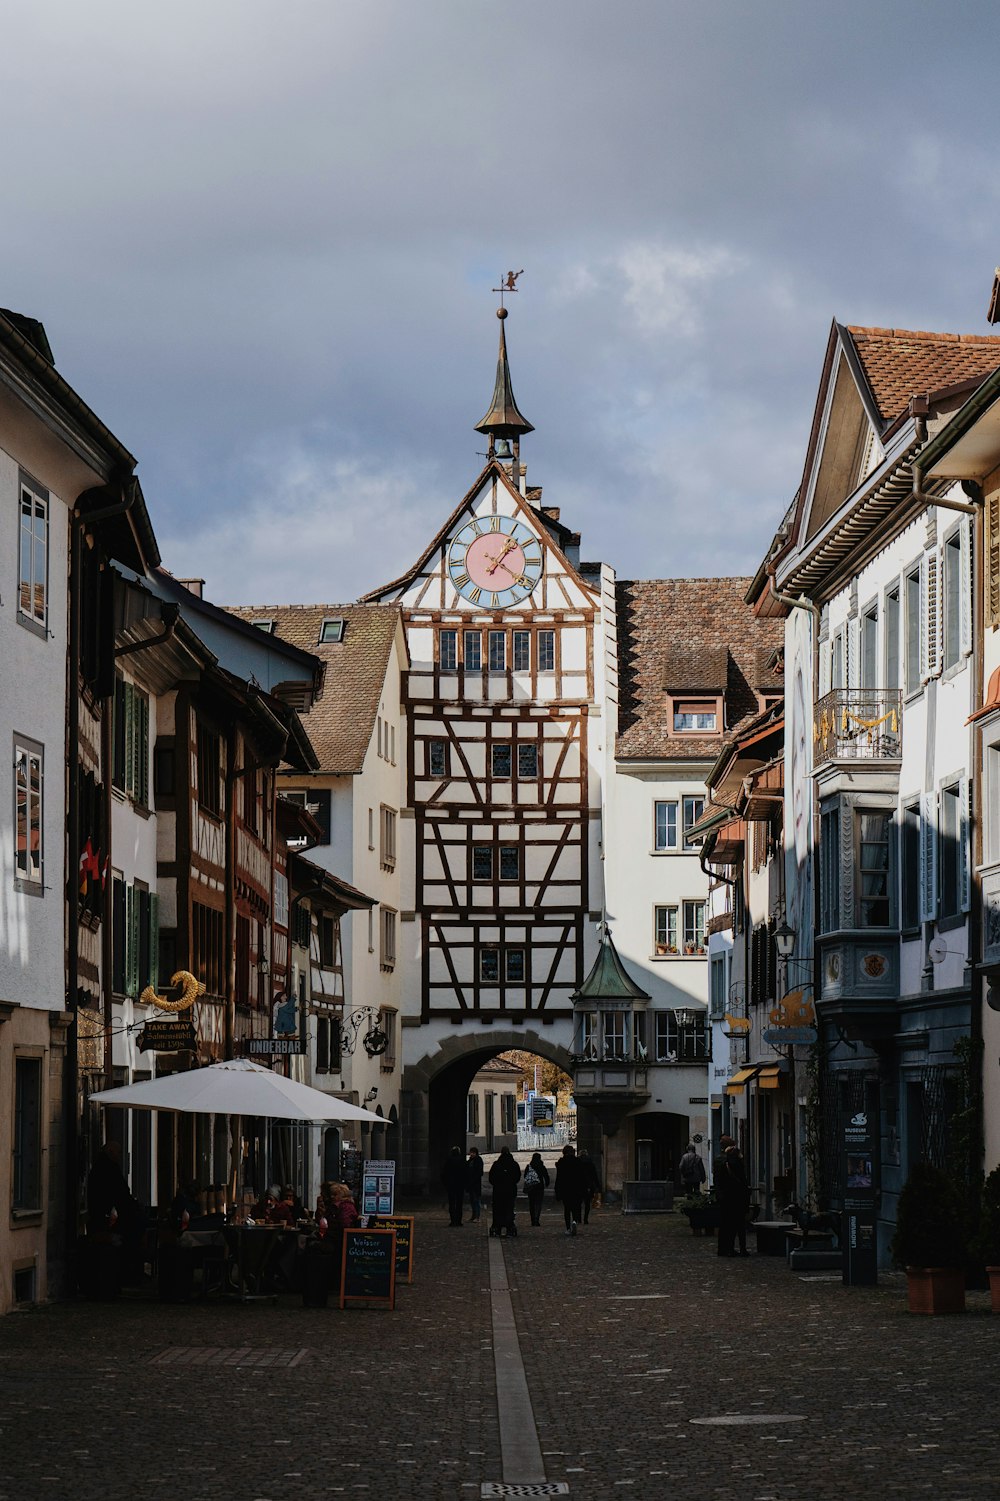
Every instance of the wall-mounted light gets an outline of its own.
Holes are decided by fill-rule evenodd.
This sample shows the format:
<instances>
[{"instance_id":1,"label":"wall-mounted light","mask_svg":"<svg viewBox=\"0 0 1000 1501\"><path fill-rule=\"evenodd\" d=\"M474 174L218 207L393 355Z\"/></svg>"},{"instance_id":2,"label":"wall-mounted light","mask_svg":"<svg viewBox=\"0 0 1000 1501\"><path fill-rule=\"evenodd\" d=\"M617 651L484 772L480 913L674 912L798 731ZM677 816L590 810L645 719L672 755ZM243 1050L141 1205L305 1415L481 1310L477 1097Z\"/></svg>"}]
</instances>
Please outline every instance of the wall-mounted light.
<instances>
[{"instance_id":1,"label":"wall-mounted light","mask_svg":"<svg viewBox=\"0 0 1000 1501\"><path fill-rule=\"evenodd\" d=\"M790 927L786 919L775 929L773 937L778 955L783 959L790 959L794 951L797 936L795 930Z\"/></svg>"},{"instance_id":2,"label":"wall-mounted light","mask_svg":"<svg viewBox=\"0 0 1000 1501\"><path fill-rule=\"evenodd\" d=\"M266 977L269 973L270 968L268 959L265 955L258 960L258 970L260 975Z\"/></svg>"},{"instance_id":3,"label":"wall-mounted light","mask_svg":"<svg viewBox=\"0 0 1000 1501\"><path fill-rule=\"evenodd\" d=\"M364 1105L368 1105L372 1103L377 1099L378 1093L377 1087L373 1086L369 1090L363 1101Z\"/></svg>"}]
</instances>

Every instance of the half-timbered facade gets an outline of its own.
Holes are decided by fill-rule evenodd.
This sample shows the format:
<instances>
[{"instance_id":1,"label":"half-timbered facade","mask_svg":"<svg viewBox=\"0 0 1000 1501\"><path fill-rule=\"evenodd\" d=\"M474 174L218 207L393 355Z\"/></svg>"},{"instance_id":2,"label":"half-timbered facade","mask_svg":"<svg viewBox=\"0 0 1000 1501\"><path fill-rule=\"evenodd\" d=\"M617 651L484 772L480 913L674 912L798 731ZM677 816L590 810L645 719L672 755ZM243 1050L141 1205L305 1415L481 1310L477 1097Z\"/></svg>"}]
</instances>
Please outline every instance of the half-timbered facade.
<instances>
[{"instance_id":1,"label":"half-timbered facade","mask_svg":"<svg viewBox=\"0 0 1000 1501\"><path fill-rule=\"evenodd\" d=\"M408 1108L414 1182L437 1176L436 1155L465 1136L465 1093L481 1062L506 1047L533 1048L566 1064L572 1043L572 997L593 954L592 924L599 916L600 763L603 752L600 570L578 564L579 539L527 483L518 447L528 425L513 403L502 329L497 384L490 412L477 429L490 439L486 465L413 569L364 598L402 609L410 662L402 687L407 739L407 870L411 878L401 936L407 1033L404 1111ZM447 1090L431 1088L429 1121L426 1090L447 1063L461 1061Z\"/></svg>"}]
</instances>

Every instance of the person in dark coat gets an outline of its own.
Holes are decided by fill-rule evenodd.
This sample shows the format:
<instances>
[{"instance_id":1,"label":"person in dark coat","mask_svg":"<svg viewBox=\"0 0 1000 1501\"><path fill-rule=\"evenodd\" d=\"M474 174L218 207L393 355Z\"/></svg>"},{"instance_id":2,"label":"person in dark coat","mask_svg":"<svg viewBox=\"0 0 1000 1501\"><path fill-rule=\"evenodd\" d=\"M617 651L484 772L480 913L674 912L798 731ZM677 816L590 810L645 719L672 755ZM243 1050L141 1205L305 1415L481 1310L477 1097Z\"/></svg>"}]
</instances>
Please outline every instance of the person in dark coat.
<instances>
[{"instance_id":1,"label":"person in dark coat","mask_svg":"<svg viewBox=\"0 0 1000 1501\"><path fill-rule=\"evenodd\" d=\"M732 1137L722 1136L720 1143L722 1150L714 1162L713 1180L717 1203L719 1207L718 1255L728 1257L736 1256L735 1243L739 1238L740 1256L747 1256L746 1241L746 1219L750 1196L743 1159Z\"/></svg>"},{"instance_id":2,"label":"person in dark coat","mask_svg":"<svg viewBox=\"0 0 1000 1501\"><path fill-rule=\"evenodd\" d=\"M584 1176L582 1166L572 1145L566 1145L557 1165L554 1191L556 1199L562 1203L567 1235L576 1235L578 1225L582 1216L582 1205L584 1194Z\"/></svg>"},{"instance_id":3,"label":"person in dark coat","mask_svg":"<svg viewBox=\"0 0 1000 1501\"><path fill-rule=\"evenodd\" d=\"M581 1169L583 1193L582 1205L583 1209L583 1224L589 1223L589 1216L595 1195L600 1192L601 1184L597 1169L587 1150L583 1149L579 1152L578 1161Z\"/></svg>"},{"instance_id":4,"label":"person in dark coat","mask_svg":"<svg viewBox=\"0 0 1000 1501\"><path fill-rule=\"evenodd\" d=\"M442 1181L447 1191L450 1221L450 1227L461 1227L463 1222L463 1208L465 1188L465 1160L461 1147L453 1146L446 1160L442 1172Z\"/></svg>"},{"instance_id":5,"label":"person in dark coat","mask_svg":"<svg viewBox=\"0 0 1000 1501\"><path fill-rule=\"evenodd\" d=\"M489 1178L493 1191L493 1209L490 1235L500 1237L505 1229L509 1236L516 1236L517 1232L514 1218L517 1187L521 1177L521 1169L508 1148L504 1147L490 1169Z\"/></svg>"},{"instance_id":6,"label":"person in dark coat","mask_svg":"<svg viewBox=\"0 0 1000 1501\"><path fill-rule=\"evenodd\" d=\"M471 1210L470 1223L478 1223L481 1217L482 1199L482 1182L484 1171L484 1164L478 1149L474 1146L469 1149L469 1154L464 1166L465 1178L465 1190L469 1197Z\"/></svg>"},{"instance_id":7,"label":"person in dark coat","mask_svg":"<svg viewBox=\"0 0 1000 1501\"><path fill-rule=\"evenodd\" d=\"M538 1151L533 1154L524 1174L524 1184L528 1202L531 1226L540 1226L540 1214L544 1191L550 1182L550 1176Z\"/></svg>"},{"instance_id":8,"label":"person in dark coat","mask_svg":"<svg viewBox=\"0 0 1000 1501\"><path fill-rule=\"evenodd\" d=\"M132 1195L122 1168L122 1149L116 1141L110 1140L103 1144L87 1177L87 1229L89 1235L101 1237L117 1235L121 1240L123 1269L125 1281L134 1281L142 1275L142 1241L146 1216L142 1207Z\"/></svg>"}]
</instances>

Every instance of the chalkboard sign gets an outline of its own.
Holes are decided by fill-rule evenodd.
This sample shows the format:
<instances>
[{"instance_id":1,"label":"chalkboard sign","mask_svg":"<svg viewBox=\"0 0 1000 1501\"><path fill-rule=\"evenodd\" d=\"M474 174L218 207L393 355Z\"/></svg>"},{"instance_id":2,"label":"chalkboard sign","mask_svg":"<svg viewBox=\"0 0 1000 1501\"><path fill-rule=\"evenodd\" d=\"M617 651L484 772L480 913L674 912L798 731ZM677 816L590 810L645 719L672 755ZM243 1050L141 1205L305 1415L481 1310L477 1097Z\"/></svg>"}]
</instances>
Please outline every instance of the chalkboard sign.
<instances>
[{"instance_id":1,"label":"chalkboard sign","mask_svg":"<svg viewBox=\"0 0 1000 1501\"><path fill-rule=\"evenodd\" d=\"M396 1231L391 1229L345 1229L340 1292L340 1309L344 1308L349 1302L363 1302L383 1304L392 1310L395 1306L396 1252Z\"/></svg>"},{"instance_id":2,"label":"chalkboard sign","mask_svg":"<svg viewBox=\"0 0 1000 1501\"><path fill-rule=\"evenodd\" d=\"M414 1219L413 1215L378 1215L374 1222L380 1228L394 1229L396 1234L396 1270L399 1277L404 1278L408 1284L412 1284Z\"/></svg>"}]
</instances>

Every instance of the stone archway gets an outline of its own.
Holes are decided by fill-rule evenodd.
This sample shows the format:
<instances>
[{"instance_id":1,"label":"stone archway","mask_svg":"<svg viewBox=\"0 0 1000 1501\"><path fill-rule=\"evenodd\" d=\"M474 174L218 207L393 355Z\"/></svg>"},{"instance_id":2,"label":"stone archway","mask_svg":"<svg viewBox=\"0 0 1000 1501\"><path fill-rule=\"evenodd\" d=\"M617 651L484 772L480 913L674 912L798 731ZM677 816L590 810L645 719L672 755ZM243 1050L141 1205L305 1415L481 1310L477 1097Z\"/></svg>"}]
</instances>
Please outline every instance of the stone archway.
<instances>
[{"instance_id":1,"label":"stone archway","mask_svg":"<svg viewBox=\"0 0 1000 1501\"><path fill-rule=\"evenodd\" d=\"M481 1066L500 1053L516 1050L533 1054L554 1063L572 1077L573 1063L570 1050L531 1028L490 1028L488 1032L452 1035L403 1070L402 1091L404 1157L401 1178L404 1191L425 1194L435 1192L445 1155L452 1144L464 1145L466 1128L466 1100L470 1084Z\"/></svg>"}]
</instances>

